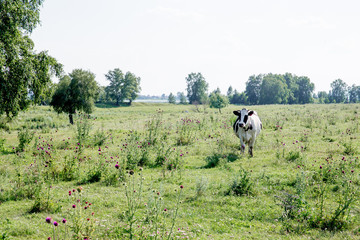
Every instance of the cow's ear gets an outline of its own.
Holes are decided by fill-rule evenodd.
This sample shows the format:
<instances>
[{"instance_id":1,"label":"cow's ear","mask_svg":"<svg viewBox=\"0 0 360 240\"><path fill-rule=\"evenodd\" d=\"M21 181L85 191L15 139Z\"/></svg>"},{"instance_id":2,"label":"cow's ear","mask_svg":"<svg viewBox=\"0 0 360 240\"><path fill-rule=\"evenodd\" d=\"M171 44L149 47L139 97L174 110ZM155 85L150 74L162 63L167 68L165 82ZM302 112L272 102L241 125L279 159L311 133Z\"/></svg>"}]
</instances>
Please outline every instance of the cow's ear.
<instances>
[{"instance_id":1,"label":"cow's ear","mask_svg":"<svg viewBox=\"0 0 360 240\"><path fill-rule=\"evenodd\" d=\"M251 109L248 113L249 116L252 116L254 113L253 109L252 111Z\"/></svg>"},{"instance_id":2,"label":"cow's ear","mask_svg":"<svg viewBox=\"0 0 360 240\"><path fill-rule=\"evenodd\" d=\"M240 111L233 111L234 114L238 116L240 116Z\"/></svg>"}]
</instances>

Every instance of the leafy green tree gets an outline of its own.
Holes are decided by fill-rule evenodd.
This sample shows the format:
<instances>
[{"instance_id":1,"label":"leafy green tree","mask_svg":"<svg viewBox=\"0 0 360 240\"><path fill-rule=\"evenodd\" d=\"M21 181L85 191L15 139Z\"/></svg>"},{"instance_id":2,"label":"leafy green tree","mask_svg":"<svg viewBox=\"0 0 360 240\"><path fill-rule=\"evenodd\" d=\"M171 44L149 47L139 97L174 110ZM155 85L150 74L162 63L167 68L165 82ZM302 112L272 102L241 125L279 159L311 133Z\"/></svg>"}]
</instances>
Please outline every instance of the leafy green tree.
<instances>
[{"instance_id":1,"label":"leafy green tree","mask_svg":"<svg viewBox=\"0 0 360 240\"><path fill-rule=\"evenodd\" d=\"M343 80L339 79L337 79L331 83L331 88L332 88L330 96L331 101L334 102L338 103L342 103L347 101L347 96L348 86Z\"/></svg>"},{"instance_id":2,"label":"leafy green tree","mask_svg":"<svg viewBox=\"0 0 360 240\"><path fill-rule=\"evenodd\" d=\"M182 92L179 93L179 98L180 104L186 105L187 104L187 100L185 94Z\"/></svg>"},{"instance_id":3,"label":"leafy green tree","mask_svg":"<svg viewBox=\"0 0 360 240\"><path fill-rule=\"evenodd\" d=\"M232 86L229 86L228 90L227 91L227 95L229 99L230 99L233 94L234 94L234 90L233 90Z\"/></svg>"},{"instance_id":4,"label":"leafy green tree","mask_svg":"<svg viewBox=\"0 0 360 240\"><path fill-rule=\"evenodd\" d=\"M51 75L61 76L63 66L59 63L45 51L38 53L34 52L34 43L28 36L40 22L39 16L40 10L43 0L0 0L0 64L1 68L0 73L0 114L5 113L9 119L17 116L19 112L26 109L32 102L39 103L41 99L40 97L51 82ZM28 97L32 94L32 98Z\"/></svg>"},{"instance_id":5,"label":"leafy green tree","mask_svg":"<svg viewBox=\"0 0 360 240\"><path fill-rule=\"evenodd\" d=\"M171 104L176 104L176 98L175 97L171 92L168 97L168 102Z\"/></svg>"},{"instance_id":6,"label":"leafy green tree","mask_svg":"<svg viewBox=\"0 0 360 240\"><path fill-rule=\"evenodd\" d=\"M118 105L123 101L124 96L122 96L122 90L124 83L124 76L122 72L119 68L115 68L115 69L111 71L111 70L106 74L105 75L106 79L111 82L110 83L105 89L105 91L108 97L109 98L114 101L115 101L115 104Z\"/></svg>"},{"instance_id":7,"label":"leafy green tree","mask_svg":"<svg viewBox=\"0 0 360 240\"><path fill-rule=\"evenodd\" d=\"M186 79L187 85L187 96L191 105L196 103L203 104L207 102L207 96L208 84L205 80L201 73L190 73Z\"/></svg>"},{"instance_id":8,"label":"leafy green tree","mask_svg":"<svg viewBox=\"0 0 360 240\"><path fill-rule=\"evenodd\" d=\"M282 75L274 74L268 74L263 77L260 93L260 104L286 104L289 91L288 90L287 85Z\"/></svg>"},{"instance_id":9,"label":"leafy green tree","mask_svg":"<svg viewBox=\"0 0 360 240\"><path fill-rule=\"evenodd\" d=\"M132 101L136 99L141 89L140 86L140 78L135 76L132 72L128 72L124 75L119 68L115 68L114 70L110 71L105 75L106 79L110 81L110 84L105 89L108 98L115 102L116 105L120 105L124 100L129 100L129 105L131 105Z\"/></svg>"},{"instance_id":10,"label":"leafy green tree","mask_svg":"<svg viewBox=\"0 0 360 240\"><path fill-rule=\"evenodd\" d=\"M324 103L326 104L330 102L329 98L329 94L325 91L322 91L318 92L317 96L319 103Z\"/></svg>"},{"instance_id":11,"label":"leafy green tree","mask_svg":"<svg viewBox=\"0 0 360 240\"><path fill-rule=\"evenodd\" d=\"M315 88L314 83L311 83L309 78L304 76L300 77L296 77L296 83L297 87L295 93L294 91L294 96L296 99L297 100L296 103L303 104L309 103L313 102L312 94Z\"/></svg>"},{"instance_id":12,"label":"leafy green tree","mask_svg":"<svg viewBox=\"0 0 360 240\"><path fill-rule=\"evenodd\" d=\"M140 83L141 80L140 77L136 77L133 73L129 72L125 73L124 82L122 89L121 90L121 94L123 98L124 99L129 100L129 105L131 105L133 100L134 100L137 98L138 94L141 90Z\"/></svg>"},{"instance_id":13,"label":"leafy green tree","mask_svg":"<svg viewBox=\"0 0 360 240\"><path fill-rule=\"evenodd\" d=\"M87 71L80 69L75 69L69 75L62 78L60 80L51 102L50 105L53 106L54 110L59 113L63 112L69 114L69 120L72 125L73 123L73 114L75 114L77 110L82 111L89 114L93 111L94 107L94 101L97 99L99 91L97 82L95 80L95 75L89 71Z\"/></svg>"},{"instance_id":14,"label":"leafy green tree","mask_svg":"<svg viewBox=\"0 0 360 240\"><path fill-rule=\"evenodd\" d=\"M299 87L296 81L297 79L298 78L294 75L290 73L285 73L283 76L285 80L288 90L289 90L288 101L289 104L298 104L299 102L298 98L295 96L298 92L299 91Z\"/></svg>"},{"instance_id":15,"label":"leafy green tree","mask_svg":"<svg viewBox=\"0 0 360 240\"><path fill-rule=\"evenodd\" d=\"M254 75L250 76L247 82L246 83L246 88L245 93L247 97L247 102L248 100L249 104L254 105L259 104L260 100L260 95L263 78L263 74L262 76L261 74L256 76Z\"/></svg>"},{"instance_id":16,"label":"leafy green tree","mask_svg":"<svg viewBox=\"0 0 360 240\"><path fill-rule=\"evenodd\" d=\"M95 102L98 103L103 103L110 102L110 99L107 93L106 92L106 87L102 86L100 86L98 90L99 91L98 93L98 97Z\"/></svg>"},{"instance_id":17,"label":"leafy green tree","mask_svg":"<svg viewBox=\"0 0 360 240\"><path fill-rule=\"evenodd\" d=\"M355 103L360 101L360 86L356 86L354 83L349 89L349 102L351 103Z\"/></svg>"},{"instance_id":18,"label":"leafy green tree","mask_svg":"<svg viewBox=\"0 0 360 240\"><path fill-rule=\"evenodd\" d=\"M226 107L229 103L229 100L227 96L221 94L220 91L215 91L211 93L209 97L210 107L211 108L217 108L221 114L221 108L222 108Z\"/></svg>"},{"instance_id":19,"label":"leafy green tree","mask_svg":"<svg viewBox=\"0 0 360 240\"><path fill-rule=\"evenodd\" d=\"M240 93L236 90L235 90L231 98L229 99L231 104L239 104L237 105L242 104L247 104L247 97L245 93L246 92L242 92Z\"/></svg>"}]
</instances>

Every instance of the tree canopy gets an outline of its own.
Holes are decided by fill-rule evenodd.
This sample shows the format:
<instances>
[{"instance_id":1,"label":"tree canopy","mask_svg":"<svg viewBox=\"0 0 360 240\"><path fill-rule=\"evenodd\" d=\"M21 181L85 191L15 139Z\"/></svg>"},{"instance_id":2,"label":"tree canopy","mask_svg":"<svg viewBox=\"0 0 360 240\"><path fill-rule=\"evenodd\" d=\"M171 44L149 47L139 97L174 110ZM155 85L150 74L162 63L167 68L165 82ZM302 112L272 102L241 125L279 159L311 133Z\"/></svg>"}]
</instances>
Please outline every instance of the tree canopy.
<instances>
[{"instance_id":1,"label":"tree canopy","mask_svg":"<svg viewBox=\"0 0 360 240\"><path fill-rule=\"evenodd\" d=\"M198 103L201 104L205 103L207 100L208 83L205 80L201 73L191 73L186 77L187 87L187 95L190 104Z\"/></svg>"},{"instance_id":2,"label":"tree canopy","mask_svg":"<svg viewBox=\"0 0 360 240\"><path fill-rule=\"evenodd\" d=\"M136 77L132 72L128 72L124 75L119 68L115 68L114 70L110 70L105 76L108 81L110 81L110 85L105 88L105 92L106 92L110 100L114 101L116 105L118 105L125 100L128 100L131 106L132 101L136 99L141 89L140 84L140 77Z\"/></svg>"},{"instance_id":3,"label":"tree canopy","mask_svg":"<svg viewBox=\"0 0 360 240\"><path fill-rule=\"evenodd\" d=\"M176 99L173 93L170 93L168 97L168 102L171 104L175 104L176 103Z\"/></svg>"},{"instance_id":4,"label":"tree canopy","mask_svg":"<svg viewBox=\"0 0 360 240\"><path fill-rule=\"evenodd\" d=\"M331 83L331 89L330 98L332 102L340 103L345 102L346 102L347 98L348 85L342 80L341 79L337 79Z\"/></svg>"},{"instance_id":5,"label":"tree canopy","mask_svg":"<svg viewBox=\"0 0 360 240\"><path fill-rule=\"evenodd\" d=\"M244 102L244 100L249 104L255 105L258 104L304 104L313 102L313 97L314 85L307 76L297 76L290 73L280 74L274 74L270 73L268 74L264 74L254 75L250 76L246 84L245 96L241 96L241 102Z\"/></svg>"},{"instance_id":6,"label":"tree canopy","mask_svg":"<svg viewBox=\"0 0 360 240\"><path fill-rule=\"evenodd\" d=\"M97 82L95 80L95 76L92 72L79 69L75 69L67 76L62 77L59 82L51 101L50 105L53 106L54 110L59 113L63 112L69 114L69 120L72 125L73 123L73 114L75 114L77 110L79 111L83 111L86 113L91 113L94 108L94 102L97 98L99 91Z\"/></svg>"},{"instance_id":7,"label":"tree canopy","mask_svg":"<svg viewBox=\"0 0 360 240\"><path fill-rule=\"evenodd\" d=\"M215 90L215 91L211 93L209 97L210 107L213 108L217 108L221 114L221 108L222 108L226 107L229 103L229 100L227 96L221 94L220 90Z\"/></svg>"},{"instance_id":8,"label":"tree canopy","mask_svg":"<svg viewBox=\"0 0 360 240\"><path fill-rule=\"evenodd\" d=\"M37 103L40 102L40 97L51 82L51 76L54 75L60 76L62 72L62 65L59 63L45 51L38 53L34 52L34 43L28 36L40 22L39 15L39 9L44 0L1 0L0 9L0 81L0 114L6 113L7 117L11 119L16 116L20 111L24 110L33 102Z\"/></svg>"}]
</instances>

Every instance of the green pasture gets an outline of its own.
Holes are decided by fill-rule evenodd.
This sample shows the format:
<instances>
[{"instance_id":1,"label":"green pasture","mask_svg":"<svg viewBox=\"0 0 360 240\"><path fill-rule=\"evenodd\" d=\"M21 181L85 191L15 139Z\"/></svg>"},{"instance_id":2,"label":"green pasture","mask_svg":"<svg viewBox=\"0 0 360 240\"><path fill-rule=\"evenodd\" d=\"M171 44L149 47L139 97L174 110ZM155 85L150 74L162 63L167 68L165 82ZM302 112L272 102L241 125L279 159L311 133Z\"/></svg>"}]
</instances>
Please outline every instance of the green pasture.
<instances>
[{"instance_id":1,"label":"green pasture","mask_svg":"<svg viewBox=\"0 0 360 240\"><path fill-rule=\"evenodd\" d=\"M268 105L247 107L257 111L263 123L263 130L256 140L253 157L240 153L240 141L233 133L232 126L235 116L232 112L243 107L231 105L223 109L221 115L218 110L202 106L138 103L131 106L113 107L98 105L91 116L80 114L75 117L75 124L70 126L67 114L57 114L49 107L34 107L22 113L10 123L0 121L0 239L123 239L360 239L360 207L359 202L360 104L296 105ZM19 135L23 137L23 146L19 147ZM51 224L44 220L51 216ZM55 227L52 221L57 221L59 225Z\"/></svg>"}]
</instances>

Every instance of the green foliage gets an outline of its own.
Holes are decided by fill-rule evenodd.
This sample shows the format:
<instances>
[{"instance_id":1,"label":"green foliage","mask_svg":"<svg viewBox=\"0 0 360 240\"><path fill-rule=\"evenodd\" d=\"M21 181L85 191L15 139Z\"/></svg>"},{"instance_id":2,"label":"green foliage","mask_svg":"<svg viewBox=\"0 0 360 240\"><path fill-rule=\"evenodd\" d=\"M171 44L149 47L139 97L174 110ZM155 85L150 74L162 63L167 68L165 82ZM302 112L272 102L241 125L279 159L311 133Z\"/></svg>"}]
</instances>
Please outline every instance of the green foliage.
<instances>
[{"instance_id":1,"label":"green foliage","mask_svg":"<svg viewBox=\"0 0 360 240\"><path fill-rule=\"evenodd\" d=\"M42 0L36 1L2 0L0 6L0 66L2 66L0 73L0 115L5 113L9 119L17 116L19 112L27 109L31 102L40 103L40 97L51 82L51 76L54 75L60 76L62 69L62 65L57 62L56 59L48 55L46 51L36 53L34 49L34 44L27 34L31 32L40 22L39 16L40 8L43 2ZM28 98L30 94L33 98Z\"/></svg>"},{"instance_id":2,"label":"green foliage","mask_svg":"<svg viewBox=\"0 0 360 240\"><path fill-rule=\"evenodd\" d=\"M331 83L331 89L332 89L329 95L330 95L329 97L331 102L342 103L347 101L347 97L346 95L348 90L348 86L347 85L343 80L339 79L337 79Z\"/></svg>"},{"instance_id":3,"label":"green foliage","mask_svg":"<svg viewBox=\"0 0 360 240\"><path fill-rule=\"evenodd\" d=\"M180 145L188 145L193 143L194 141L194 132L196 129L196 125L199 124L199 121L190 119L190 118L185 117L187 118L181 119L181 120L177 125L177 131L178 135L177 144Z\"/></svg>"},{"instance_id":4,"label":"green foliage","mask_svg":"<svg viewBox=\"0 0 360 240\"><path fill-rule=\"evenodd\" d=\"M168 97L168 102L171 104L176 104L176 98L175 97L171 92Z\"/></svg>"},{"instance_id":5,"label":"green foliage","mask_svg":"<svg viewBox=\"0 0 360 240\"><path fill-rule=\"evenodd\" d=\"M233 95L228 96L229 100L231 104L239 104L237 105L243 104L243 105L248 103L248 98L245 92L239 93L235 88L235 90L233 94Z\"/></svg>"},{"instance_id":6,"label":"green foliage","mask_svg":"<svg viewBox=\"0 0 360 240\"><path fill-rule=\"evenodd\" d=\"M98 146L99 147L103 145L108 138L108 136L103 129L99 130L99 129L94 133L93 140L93 144L94 146Z\"/></svg>"},{"instance_id":7,"label":"green foliage","mask_svg":"<svg viewBox=\"0 0 360 240\"><path fill-rule=\"evenodd\" d=\"M254 184L252 179L251 178L250 172L245 170L246 169L240 169L239 173L237 174L230 184L230 185L226 193L228 195L234 195L239 196L244 195L248 195L252 193L253 193L253 188Z\"/></svg>"},{"instance_id":8,"label":"green foliage","mask_svg":"<svg viewBox=\"0 0 360 240\"><path fill-rule=\"evenodd\" d=\"M25 149L31 142L34 136L32 132L26 127L24 128L18 132L18 136L19 144L16 150L19 152L21 152L25 151Z\"/></svg>"},{"instance_id":9,"label":"green foliage","mask_svg":"<svg viewBox=\"0 0 360 240\"><path fill-rule=\"evenodd\" d=\"M179 95L179 100L180 102L179 103L183 105L186 105L187 104L187 100L185 95L182 91Z\"/></svg>"},{"instance_id":10,"label":"green foliage","mask_svg":"<svg viewBox=\"0 0 360 240\"><path fill-rule=\"evenodd\" d=\"M207 99L207 96L208 84L205 80L201 73L191 73L186 77L187 87L187 96L189 100L190 104L202 104L206 103Z\"/></svg>"},{"instance_id":11,"label":"green foliage","mask_svg":"<svg viewBox=\"0 0 360 240\"><path fill-rule=\"evenodd\" d=\"M80 69L75 69L68 76L64 76L59 82L51 101L50 105L53 106L54 110L59 113L63 112L69 114L69 120L72 125L73 123L73 115L78 111L82 111L89 114L93 112L94 106L94 102L99 92L98 90L98 86L95 80L95 75L89 71L87 71Z\"/></svg>"},{"instance_id":12,"label":"green foliage","mask_svg":"<svg viewBox=\"0 0 360 240\"><path fill-rule=\"evenodd\" d=\"M287 104L285 103L294 104L304 104L313 102L312 95L314 88L314 84L310 82L309 78L305 76L300 76L293 75L289 73L281 74L270 74L261 74L256 76L254 75L250 76L246 84L246 90L245 92L247 99L246 99L249 104Z\"/></svg>"},{"instance_id":13,"label":"green foliage","mask_svg":"<svg viewBox=\"0 0 360 240\"><path fill-rule=\"evenodd\" d=\"M254 105L259 104L260 100L260 95L263 77L261 74L257 76L254 75L250 76L247 82L246 83L246 88L245 93L248 99L249 104Z\"/></svg>"},{"instance_id":14,"label":"green foliage","mask_svg":"<svg viewBox=\"0 0 360 240\"><path fill-rule=\"evenodd\" d=\"M141 90L140 85L140 78L135 76L132 72L128 72L124 75L118 67L113 70L108 72L105 76L110 83L105 89L106 94L108 98L112 101L114 101L117 106L126 99L129 100L129 104L131 105L132 101L136 99L138 94Z\"/></svg>"},{"instance_id":15,"label":"green foliage","mask_svg":"<svg viewBox=\"0 0 360 240\"><path fill-rule=\"evenodd\" d=\"M227 96L223 95L219 92L212 92L210 95L209 100L211 109L212 108L217 108L221 114L221 108L222 108L226 107L229 103L229 100Z\"/></svg>"},{"instance_id":16,"label":"green foliage","mask_svg":"<svg viewBox=\"0 0 360 240\"><path fill-rule=\"evenodd\" d=\"M1 138L0 139L0 152L4 152L5 150L5 145L4 147L6 140L7 139Z\"/></svg>"},{"instance_id":17,"label":"green foliage","mask_svg":"<svg viewBox=\"0 0 360 240\"><path fill-rule=\"evenodd\" d=\"M79 118L76 124L76 137L77 141L78 149L79 154L81 154L83 149L83 146L86 144L89 137L89 134L92 127L92 123L90 121L90 115L83 114L79 114Z\"/></svg>"}]
</instances>

